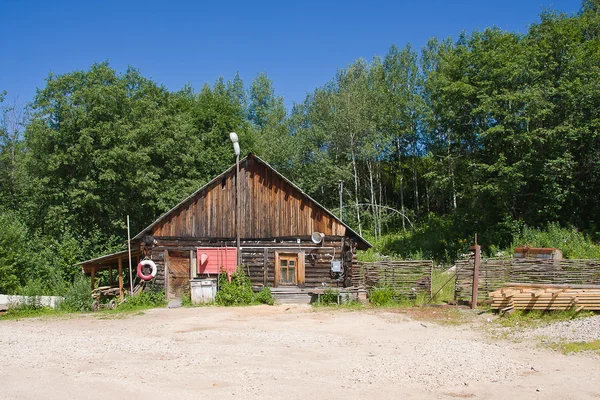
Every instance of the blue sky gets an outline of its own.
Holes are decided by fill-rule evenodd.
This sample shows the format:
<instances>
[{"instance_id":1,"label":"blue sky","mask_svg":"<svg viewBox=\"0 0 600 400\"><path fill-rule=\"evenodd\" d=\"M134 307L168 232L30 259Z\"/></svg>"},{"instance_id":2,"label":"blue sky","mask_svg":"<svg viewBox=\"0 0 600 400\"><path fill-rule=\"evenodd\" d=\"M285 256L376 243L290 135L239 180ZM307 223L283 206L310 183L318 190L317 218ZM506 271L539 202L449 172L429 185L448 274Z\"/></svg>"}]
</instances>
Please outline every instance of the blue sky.
<instances>
[{"instance_id":1,"label":"blue sky","mask_svg":"<svg viewBox=\"0 0 600 400\"><path fill-rule=\"evenodd\" d=\"M0 0L0 91L7 90L10 99L17 95L20 102L28 102L34 97L36 88L43 87L49 72L59 74L79 69L87 69L92 63L108 60L113 68L123 72L129 64L141 70L142 74L175 91L190 82L197 91L206 82L212 83L220 76L230 80L238 70L247 86L259 72L266 72L274 83L277 93L283 96L287 106L303 100L306 94L332 78L338 68L343 67L360 57L370 60L374 55L384 55L392 43L401 47L408 42L418 49L432 36L456 38L463 29L468 32L494 25L506 30L526 32L528 25L538 21L540 12L548 7L568 13L578 12L581 0L514 0L492 1L483 0L427 1L301 1L297 2L273 1L116 1L108 0L52 1Z\"/></svg>"}]
</instances>

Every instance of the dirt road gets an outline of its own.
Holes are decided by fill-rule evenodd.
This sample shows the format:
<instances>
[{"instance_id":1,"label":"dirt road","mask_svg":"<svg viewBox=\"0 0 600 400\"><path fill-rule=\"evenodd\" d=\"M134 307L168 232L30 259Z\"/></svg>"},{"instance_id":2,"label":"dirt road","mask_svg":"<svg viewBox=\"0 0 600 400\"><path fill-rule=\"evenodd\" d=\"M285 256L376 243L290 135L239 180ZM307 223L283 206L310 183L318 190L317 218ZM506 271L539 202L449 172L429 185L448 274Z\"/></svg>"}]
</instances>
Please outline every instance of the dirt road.
<instances>
[{"instance_id":1,"label":"dirt road","mask_svg":"<svg viewBox=\"0 0 600 400\"><path fill-rule=\"evenodd\" d=\"M0 321L0 399L288 399L440 399L463 398L491 399L522 398L557 399L600 399L600 357L592 355L565 356L556 352L537 347L530 342L513 343L491 339L477 326L486 322L477 319L465 324L434 323L426 316L383 310L355 311L316 311L306 306L259 306L242 308L155 309L136 316L92 315L63 318L26 319L15 321Z\"/></svg>"}]
</instances>

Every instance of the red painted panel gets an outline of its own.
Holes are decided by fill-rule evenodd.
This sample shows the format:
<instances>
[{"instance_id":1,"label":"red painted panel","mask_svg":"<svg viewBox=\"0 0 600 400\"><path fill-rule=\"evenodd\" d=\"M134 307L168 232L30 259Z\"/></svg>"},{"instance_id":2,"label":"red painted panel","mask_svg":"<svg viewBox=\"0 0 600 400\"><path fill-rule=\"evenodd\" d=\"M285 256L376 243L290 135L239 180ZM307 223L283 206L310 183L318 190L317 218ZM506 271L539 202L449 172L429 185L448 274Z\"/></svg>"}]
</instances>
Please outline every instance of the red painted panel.
<instances>
[{"instance_id":1,"label":"red painted panel","mask_svg":"<svg viewBox=\"0 0 600 400\"><path fill-rule=\"evenodd\" d=\"M226 248L209 247L205 248L197 248L197 274L218 274L222 269L233 274L236 270L236 263L237 259L236 248Z\"/></svg>"}]
</instances>

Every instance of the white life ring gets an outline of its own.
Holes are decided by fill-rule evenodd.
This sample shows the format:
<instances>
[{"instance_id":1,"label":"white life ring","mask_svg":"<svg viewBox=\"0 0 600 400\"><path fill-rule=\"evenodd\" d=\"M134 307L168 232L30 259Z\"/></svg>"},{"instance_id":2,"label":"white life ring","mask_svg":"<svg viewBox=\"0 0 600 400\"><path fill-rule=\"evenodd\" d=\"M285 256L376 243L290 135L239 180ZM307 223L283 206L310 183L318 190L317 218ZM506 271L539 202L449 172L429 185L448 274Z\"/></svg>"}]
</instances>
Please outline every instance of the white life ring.
<instances>
[{"instance_id":1,"label":"white life ring","mask_svg":"<svg viewBox=\"0 0 600 400\"><path fill-rule=\"evenodd\" d=\"M143 260L138 264L137 269L137 276L141 279L145 281L149 281L155 277L157 273L157 269L156 265L152 260L146 259L147 260ZM143 272L143 267L145 266L150 266L152 270L150 274L146 276Z\"/></svg>"}]
</instances>

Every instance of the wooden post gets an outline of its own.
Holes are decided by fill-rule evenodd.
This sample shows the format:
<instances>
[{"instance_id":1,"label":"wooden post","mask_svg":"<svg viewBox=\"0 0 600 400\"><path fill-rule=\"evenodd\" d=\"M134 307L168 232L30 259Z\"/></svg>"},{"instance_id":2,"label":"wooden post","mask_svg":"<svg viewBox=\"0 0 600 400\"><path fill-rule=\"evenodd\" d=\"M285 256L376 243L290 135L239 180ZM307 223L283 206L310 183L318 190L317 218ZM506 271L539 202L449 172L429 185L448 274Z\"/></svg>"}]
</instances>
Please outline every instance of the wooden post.
<instances>
[{"instance_id":1,"label":"wooden post","mask_svg":"<svg viewBox=\"0 0 600 400\"><path fill-rule=\"evenodd\" d=\"M93 291L95 288L95 274L96 268L94 267L92 267L91 274L91 290Z\"/></svg>"},{"instance_id":2,"label":"wooden post","mask_svg":"<svg viewBox=\"0 0 600 400\"><path fill-rule=\"evenodd\" d=\"M239 174L240 176L239 167L239 153L236 156L236 235L237 257L237 266L240 266L242 261L241 255L240 244L240 222L241 224L240 215L240 208L241 204L240 199L240 185Z\"/></svg>"},{"instance_id":3,"label":"wooden post","mask_svg":"<svg viewBox=\"0 0 600 400\"><path fill-rule=\"evenodd\" d=\"M123 283L122 264L122 257L119 257L118 260L118 275L119 291L119 295L120 301L122 301L124 296L123 287Z\"/></svg>"},{"instance_id":4,"label":"wooden post","mask_svg":"<svg viewBox=\"0 0 600 400\"><path fill-rule=\"evenodd\" d=\"M268 249L266 248L264 249L263 268L263 286L265 286L266 287L268 283Z\"/></svg>"},{"instance_id":5,"label":"wooden post","mask_svg":"<svg viewBox=\"0 0 600 400\"><path fill-rule=\"evenodd\" d=\"M128 249L129 269L130 293L130 295L133 295L133 283L132 262L131 247L130 228L129 215L127 215L127 224L128 244Z\"/></svg>"},{"instance_id":6,"label":"wooden post","mask_svg":"<svg viewBox=\"0 0 600 400\"><path fill-rule=\"evenodd\" d=\"M194 251L192 250L189 251L190 255L190 263L189 261L190 266L190 270L189 274L190 276L190 280L193 279L195 274L194 273L195 265L194 261L195 261Z\"/></svg>"},{"instance_id":7,"label":"wooden post","mask_svg":"<svg viewBox=\"0 0 600 400\"><path fill-rule=\"evenodd\" d=\"M113 286L113 274L112 265L113 264L109 265L109 285Z\"/></svg>"},{"instance_id":8,"label":"wooden post","mask_svg":"<svg viewBox=\"0 0 600 400\"><path fill-rule=\"evenodd\" d=\"M169 286L169 254L168 250L164 250L164 274L165 296L168 300L169 298L169 294L168 290Z\"/></svg>"},{"instance_id":9,"label":"wooden post","mask_svg":"<svg viewBox=\"0 0 600 400\"><path fill-rule=\"evenodd\" d=\"M471 247L475 251L474 266L473 274L472 297L471 308L473 309L477 307L478 287L478 279L479 271L481 256L481 247L477 243L477 233L475 236L475 245Z\"/></svg>"}]
</instances>

